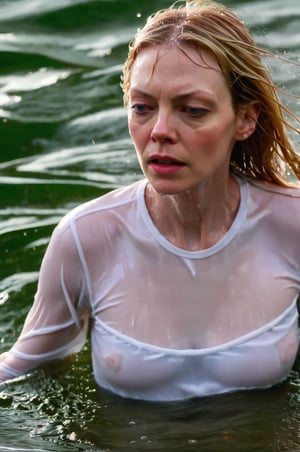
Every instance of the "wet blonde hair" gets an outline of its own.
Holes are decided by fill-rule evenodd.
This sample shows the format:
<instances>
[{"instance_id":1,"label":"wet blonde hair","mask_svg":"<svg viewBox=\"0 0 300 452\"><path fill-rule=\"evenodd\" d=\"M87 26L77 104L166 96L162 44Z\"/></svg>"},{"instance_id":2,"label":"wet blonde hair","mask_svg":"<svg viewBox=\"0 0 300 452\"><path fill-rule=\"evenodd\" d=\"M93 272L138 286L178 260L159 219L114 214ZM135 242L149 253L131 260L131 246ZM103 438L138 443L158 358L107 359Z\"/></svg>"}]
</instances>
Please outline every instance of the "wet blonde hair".
<instances>
[{"instance_id":1,"label":"wet blonde hair","mask_svg":"<svg viewBox=\"0 0 300 452\"><path fill-rule=\"evenodd\" d=\"M278 91L262 61L262 56L269 56L273 54L258 48L247 28L237 16L228 8L213 1L201 0L191 0L182 5L177 2L169 8L158 12L149 17L144 27L138 30L134 40L130 45L128 56L123 68L122 83L125 104L127 106L132 67L140 51L146 47L166 44L171 42L184 52L188 46L199 51L204 49L213 53L218 62L231 93L233 108L235 112L252 101L257 101L260 107L260 113L255 130L251 136L244 140L236 142L231 157L231 171L257 179L269 181L282 186L291 186L291 181L286 174L290 172L295 179L300 180L300 157L293 148L286 130L294 131L299 137L299 130L293 123L299 124L300 120L285 106L279 100Z\"/></svg>"}]
</instances>

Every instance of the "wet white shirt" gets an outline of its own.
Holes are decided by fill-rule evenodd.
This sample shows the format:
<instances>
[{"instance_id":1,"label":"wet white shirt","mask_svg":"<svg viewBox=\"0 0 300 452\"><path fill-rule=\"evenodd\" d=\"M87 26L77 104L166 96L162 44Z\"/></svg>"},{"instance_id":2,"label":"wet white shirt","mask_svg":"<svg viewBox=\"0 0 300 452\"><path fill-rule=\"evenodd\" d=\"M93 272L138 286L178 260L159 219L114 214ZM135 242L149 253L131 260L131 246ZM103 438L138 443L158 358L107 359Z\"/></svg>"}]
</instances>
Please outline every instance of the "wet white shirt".
<instances>
[{"instance_id":1,"label":"wet white shirt","mask_svg":"<svg viewBox=\"0 0 300 452\"><path fill-rule=\"evenodd\" d=\"M61 358L81 349L86 337L87 325L90 317L93 368L96 382L101 386L123 396L149 400L175 400L245 389L271 386L286 378L295 360L299 344L297 301L300 287L300 192L295 189L284 189L264 184L240 181L241 203L233 224L220 241L210 248L202 251L187 251L176 247L163 237L152 222L144 201L144 191L146 184L144 180L125 188L117 190L74 209L63 219L54 232L42 264L36 298L19 339L0 364L0 379L4 380L21 374L47 360Z\"/></svg>"}]
</instances>

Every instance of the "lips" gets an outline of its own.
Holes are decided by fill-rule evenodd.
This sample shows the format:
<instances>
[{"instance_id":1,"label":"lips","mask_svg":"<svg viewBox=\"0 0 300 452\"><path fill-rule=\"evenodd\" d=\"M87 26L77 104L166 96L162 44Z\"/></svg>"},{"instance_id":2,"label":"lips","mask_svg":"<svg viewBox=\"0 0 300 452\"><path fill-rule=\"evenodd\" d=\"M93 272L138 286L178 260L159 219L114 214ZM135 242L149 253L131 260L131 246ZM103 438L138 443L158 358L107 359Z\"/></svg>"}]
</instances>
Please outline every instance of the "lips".
<instances>
[{"instance_id":1,"label":"lips","mask_svg":"<svg viewBox=\"0 0 300 452\"><path fill-rule=\"evenodd\" d=\"M153 155L148 160L148 164L149 166L156 174L165 175L176 173L181 170L181 168L186 165L182 162L174 158L169 156Z\"/></svg>"},{"instance_id":2,"label":"lips","mask_svg":"<svg viewBox=\"0 0 300 452\"><path fill-rule=\"evenodd\" d=\"M149 164L155 163L153 164L170 165L182 166L185 164L172 157L166 156L158 156L154 155L156 156L151 156L148 161Z\"/></svg>"}]
</instances>

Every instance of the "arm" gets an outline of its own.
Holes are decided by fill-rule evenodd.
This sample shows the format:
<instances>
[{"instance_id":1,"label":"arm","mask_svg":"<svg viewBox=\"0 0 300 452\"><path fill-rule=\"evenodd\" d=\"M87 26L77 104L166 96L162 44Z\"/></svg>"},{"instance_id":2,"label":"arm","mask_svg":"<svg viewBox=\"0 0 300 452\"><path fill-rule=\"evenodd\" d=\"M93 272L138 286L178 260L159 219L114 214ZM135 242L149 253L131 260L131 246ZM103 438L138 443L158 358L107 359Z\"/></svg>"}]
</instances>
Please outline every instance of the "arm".
<instances>
[{"instance_id":1,"label":"arm","mask_svg":"<svg viewBox=\"0 0 300 452\"><path fill-rule=\"evenodd\" d=\"M17 341L10 350L0 356L0 382L21 375L47 361L65 357L72 353L77 352L81 349L85 341L88 322L88 315L86 307L85 282L76 247L69 227L59 226L54 232L43 260L40 271L38 288L33 305L27 317L22 331Z\"/></svg>"}]
</instances>

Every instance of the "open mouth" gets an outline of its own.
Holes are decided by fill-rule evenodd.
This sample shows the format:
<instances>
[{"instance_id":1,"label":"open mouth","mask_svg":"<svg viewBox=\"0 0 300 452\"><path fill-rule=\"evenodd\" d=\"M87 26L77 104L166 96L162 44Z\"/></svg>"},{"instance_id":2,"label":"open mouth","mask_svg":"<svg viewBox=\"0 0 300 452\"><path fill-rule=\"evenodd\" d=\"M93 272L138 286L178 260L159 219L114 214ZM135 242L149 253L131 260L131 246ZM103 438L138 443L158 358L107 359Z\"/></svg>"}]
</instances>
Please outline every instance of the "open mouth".
<instances>
[{"instance_id":1,"label":"open mouth","mask_svg":"<svg viewBox=\"0 0 300 452\"><path fill-rule=\"evenodd\" d=\"M151 158L149 161L150 164L170 166L182 166L185 164L175 159L169 158Z\"/></svg>"},{"instance_id":2,"label":"open mouth","mask_svg":"<svg viewBox=\"0 0 300 452\"><path fill-rule=\"evenodd\" d=\"M168 157L153 156L153 157L149 159L148 164L155 173L158 174L164 175L171 174L178 172L185 164L181 162L178 160Z\"/></svg>"},{"instance_id":3,"label":"open mouth","mask_svg":"<svg viewBox=\"0 0 300 452\"><path fill-rule=\"evenodd\" d=\"M184 164L178 161L172 160L170 160L154 159L150 161L152 163L166 165L182 165Z\"/></svg>"}]
</instances>

